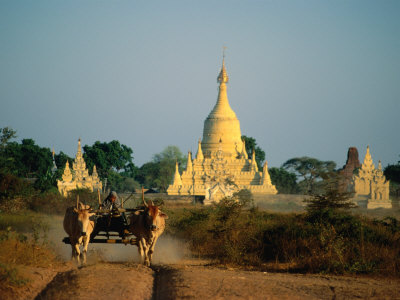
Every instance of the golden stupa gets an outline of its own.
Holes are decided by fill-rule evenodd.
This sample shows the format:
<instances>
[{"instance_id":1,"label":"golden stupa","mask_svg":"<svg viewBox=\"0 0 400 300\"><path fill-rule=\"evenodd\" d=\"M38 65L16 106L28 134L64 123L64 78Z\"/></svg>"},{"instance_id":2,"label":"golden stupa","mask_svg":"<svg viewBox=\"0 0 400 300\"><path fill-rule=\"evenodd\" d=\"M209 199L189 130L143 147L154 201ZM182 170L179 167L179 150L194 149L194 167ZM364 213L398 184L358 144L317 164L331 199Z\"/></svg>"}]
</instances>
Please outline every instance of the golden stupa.
<instances>
[{"instance_id":1,"label":"golden stupa","mask_svg":"<svg viewBox=\"0 0 400 300\"><path fill-rule=\"evenodd\" d=\"M221 198L232 196L233 193L242 189L247 189L254 194L276 194L277 190L271 182L268 170L267 162L265 162L263 170L259 171L256 163L254 150L250 160L246 151L245 144L241 137L240 123L235 113L230 106L227 95L227 84L229 80L223 58L221 70L217 78L219 85L218 101L204 122L203 139L198 141L198 148L196 158L192 160L191 152L188 153L188 159L186 169L180 175L177 164L173 182L167 189L168 195L193 195L205 197L204 204L214 201L218 202Z\"/></svg>"}]
</instances>

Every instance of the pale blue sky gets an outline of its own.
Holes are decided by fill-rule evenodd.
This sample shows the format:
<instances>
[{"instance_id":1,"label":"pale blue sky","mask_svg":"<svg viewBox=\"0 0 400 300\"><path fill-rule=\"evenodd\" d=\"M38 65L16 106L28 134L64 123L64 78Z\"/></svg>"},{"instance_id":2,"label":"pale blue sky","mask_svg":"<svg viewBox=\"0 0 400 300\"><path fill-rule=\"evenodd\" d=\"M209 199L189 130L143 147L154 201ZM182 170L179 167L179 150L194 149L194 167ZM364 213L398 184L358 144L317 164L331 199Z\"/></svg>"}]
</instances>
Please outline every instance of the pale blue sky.
<instances>
[{"instance_id":1,"label":"pale blue sky","mask_svg":"<svg viewBox=\"0 0 400 300\"><path fill-rule=\"evenodd\" d=\"M226 65L230 80L228 91L229 100L241 123L242 134L254 137L265 152L270 166L279 166L289 158L306 155L324 160L334 160L340 167L345 163L348 146L357 146L362 161L369 143L374 161L382 160L383 166L400 161L400 1L108 1L10 1L0 0L0 127L9 126L17 131L19 138L32 138L40 145L75 156L78 137L85 144L116 139L134 150L134 164L140 166L170 144L176 145L184 152L197 149L197 140L202 136L203 122L215 104L217 95L217 77L221 64L222 46L227 45Z\"/></svg>"}]
</instances>

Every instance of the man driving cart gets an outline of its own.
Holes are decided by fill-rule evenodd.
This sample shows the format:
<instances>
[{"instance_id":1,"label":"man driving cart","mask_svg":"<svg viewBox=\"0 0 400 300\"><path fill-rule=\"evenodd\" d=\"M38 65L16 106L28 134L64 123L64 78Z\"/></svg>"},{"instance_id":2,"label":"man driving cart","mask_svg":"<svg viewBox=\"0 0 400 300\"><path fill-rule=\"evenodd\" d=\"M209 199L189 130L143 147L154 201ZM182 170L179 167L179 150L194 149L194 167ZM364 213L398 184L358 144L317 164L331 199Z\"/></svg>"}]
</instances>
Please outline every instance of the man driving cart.
<instances>
[{"instance_id":1,"label":"man driving cart","mask_svg":"<svg viewBox=\"0 0 400 300\"><path fill-rule=\"evenodd\" d=\"M124 212L120 212L121 204L117 194L115 191L111 191L109 194L100 206L100 210L103 210L104 212L103 216L99 217L96 222L96 225L92 234L90 239L92 239L101 231L105 231L108 237L109 232L118 232L119 236L123 238L127 235L129 235L129 231L127 229L127 222L126 217Z\"/></svg>"}]
</instances>

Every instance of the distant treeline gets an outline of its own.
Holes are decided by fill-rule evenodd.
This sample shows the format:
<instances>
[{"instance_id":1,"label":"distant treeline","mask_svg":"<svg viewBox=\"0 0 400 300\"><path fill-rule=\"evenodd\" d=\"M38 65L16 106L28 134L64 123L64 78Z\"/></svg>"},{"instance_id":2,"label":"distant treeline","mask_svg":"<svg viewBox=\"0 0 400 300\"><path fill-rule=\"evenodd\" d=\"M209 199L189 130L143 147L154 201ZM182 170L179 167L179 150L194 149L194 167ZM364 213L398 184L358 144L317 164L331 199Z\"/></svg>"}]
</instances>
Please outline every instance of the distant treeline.
<instances>
[{"instance_id":1,"label":"distant treeline","mask_svg":"<svg viewBox=\"0 0 400 300\"><path fill-rule=\"evenodd\" d=\"M179 148L171 145L166 147L163 151L154 155L151 161L145 163L139 167L133 163L133 149L113 139L110 143L97 141L92 145L83 145L83 155L90 174L95 164L101 180L107 183L107 189L112 189L121 192L133 191L141 186L157 189L161 192L165 192L173 177L175 170L175 163L178 161L180 172L186 167L187 156L182 154ZM33 139L24 139L20 142L15 142L16 131L8 127L0 128L0 173L13 175L20 178L29 178L33 185L34 189L43 192L55 190L57 179L61 179L65 165L68 160L71 166L74 159L63 152L55 153L54 158L57 169L54 173L52 153L49 148L38 146ZM323 174L336 170L336 164L332 161L321 161L315 158L307 157L296 157L288 160L279 168L269 168L272 183L276 186L279 193L288 194L308 194L319 189L323 178ZM249 156L254 150L257 163L261 169L265 159L265 152L258 146L255 138L242 136L246 143L246 149ZM385 167L385 176L394 183L393 191L397 189L397 185L400 184L400 162ZM4 187L0 194L6 192Z\"/></svg>"}]
</instances>

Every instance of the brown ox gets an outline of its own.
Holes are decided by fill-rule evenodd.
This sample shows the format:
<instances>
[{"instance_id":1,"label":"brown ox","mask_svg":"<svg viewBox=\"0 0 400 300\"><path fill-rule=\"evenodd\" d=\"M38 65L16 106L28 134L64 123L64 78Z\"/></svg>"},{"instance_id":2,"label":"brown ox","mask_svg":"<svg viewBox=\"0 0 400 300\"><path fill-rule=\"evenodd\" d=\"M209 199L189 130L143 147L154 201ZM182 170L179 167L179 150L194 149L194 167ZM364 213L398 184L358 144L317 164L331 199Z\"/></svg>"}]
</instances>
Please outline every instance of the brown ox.
<instances>
[{"instance_id":1,"label":"brown ox","mask_svg":"<svg viewBox=\"0 0 400 300\"><path fill-rule=\"evenodd\" d=\"M86 254L90 237L94 227L94 222L88 219L95 213L90 213L90 207L86 205L80 204L75 207L71 207L67 208L64 219L63 224L65 232L69 235L72 251L72 259L76 258L79 265L80 263L80 245L84 244L82 253L83 259L83 264L87 263L86 262Z\"/></svg>"},{"instance_id":2,"label":"brown ox","mask_svg":"<svg viewBox=\"0 0 400 300\"><path fill-rule=\"evenodd\" d=\"M137 237L138 243L138 249L140 256L141 254L142 263L147 266L150 266L156 242L159 237L163 232L165 228L165 219L168 219L168 216L160 210L158 206L155 206L150 200L145 206L144 211L139 211L131 215L129 228L132 233Z\"/></svg>"}]
</instances>

